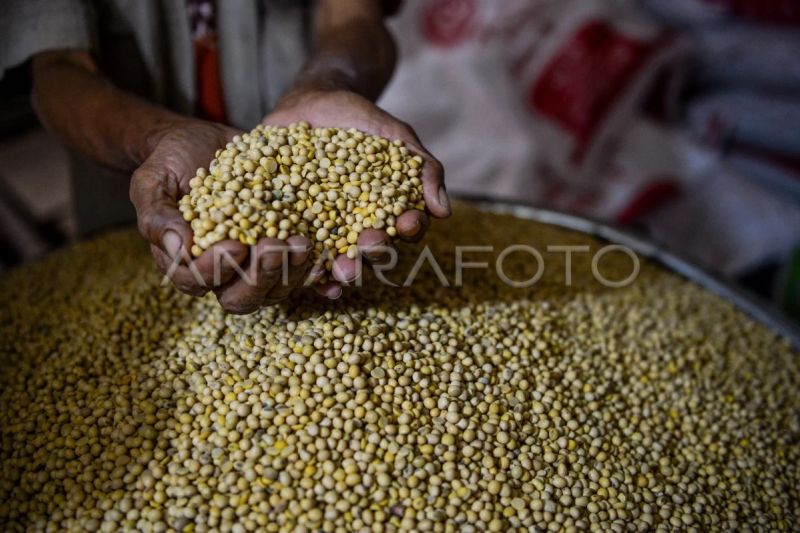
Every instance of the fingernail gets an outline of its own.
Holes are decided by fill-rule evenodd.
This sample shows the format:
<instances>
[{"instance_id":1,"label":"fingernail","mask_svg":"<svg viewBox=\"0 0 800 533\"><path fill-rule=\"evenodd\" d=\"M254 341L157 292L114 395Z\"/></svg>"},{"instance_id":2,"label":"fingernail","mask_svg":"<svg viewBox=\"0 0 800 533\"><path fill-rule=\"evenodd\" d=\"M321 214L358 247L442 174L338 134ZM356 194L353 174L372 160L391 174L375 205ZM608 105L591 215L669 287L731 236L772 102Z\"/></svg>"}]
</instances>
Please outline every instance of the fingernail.
<instances>
[{"instance_id":1,"label":"fingernail","mask_svg":"<svg viewBox=\"0 0 800 533\"><path fill-rule=\"evenodd\" d=\"M342 268L336 263L334 263L332 271L334 278L345 284L349 284L355 281L359 278L360 274L360 268L359 263L356 263L356 268L350 276L345 276Z\"/></svg>"},{"instance_id":2,"label":"fingernail","mask_svg":"<svg viewBox=\"0 0 800 533\"><path fill-rule=\"evenodd\" d=\"M329 296L329 299L332 300L336 300L340 298L342 296L343 292L341 287L337 287L337 289L333 296Z\"/></svg>"},{"instance_id":3,"label":"fingernail","mask_svg":"<svg viewBox=\"0 0 800 533\"><path fill-rule=\"evenodd\" d=\"M446 210L449 215L451 211L449 198L446 191L444 185L440 185L438 192L438 197L440 205Z\"/></svg>"},{"instance_id":4,"label":"fingernail","mask_svg":"<svg viewBox=\"0 0 800 533\"><path fill-rule=\"evenodd\" d=\"M169 230L165 232L165 233L162 239L162 244L168 256L174 260L180 257L180 252L182 245L182 238L175 231Z\"/></svg>"}]
</instances>

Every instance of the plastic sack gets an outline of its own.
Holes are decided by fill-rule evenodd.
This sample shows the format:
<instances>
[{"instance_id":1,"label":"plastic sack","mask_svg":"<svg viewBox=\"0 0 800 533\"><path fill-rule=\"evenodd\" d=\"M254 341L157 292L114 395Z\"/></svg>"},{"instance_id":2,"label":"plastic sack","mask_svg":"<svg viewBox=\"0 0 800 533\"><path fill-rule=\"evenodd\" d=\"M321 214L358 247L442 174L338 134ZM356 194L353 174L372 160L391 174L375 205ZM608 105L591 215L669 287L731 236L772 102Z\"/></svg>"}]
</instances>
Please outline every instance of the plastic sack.
<instances>
[{"instance_id":1,"label":"plastic sack","mask_svg":"<svg viewBox=\"0 0 800 533\"><path fill-rule=\"evenodd\" d=\"M573 2L562 2L551 12L553 18L550 32L530 58L520 76L534 134L542 149L543 161L556 174L576 183L591 183L607 161L609 152L639 110L653 83L664 70L679 68L686 48L682 41L638 14L628 2L577 0Z\"/></svg>"}]
</instances>

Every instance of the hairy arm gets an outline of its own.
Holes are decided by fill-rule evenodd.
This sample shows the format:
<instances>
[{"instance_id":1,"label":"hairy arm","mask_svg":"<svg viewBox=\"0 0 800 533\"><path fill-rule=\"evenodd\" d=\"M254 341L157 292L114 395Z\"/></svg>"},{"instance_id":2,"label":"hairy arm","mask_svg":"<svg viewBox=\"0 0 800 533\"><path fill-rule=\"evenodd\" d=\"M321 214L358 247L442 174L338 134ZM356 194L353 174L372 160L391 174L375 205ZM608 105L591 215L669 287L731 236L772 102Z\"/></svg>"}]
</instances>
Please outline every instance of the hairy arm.
<instances>
[{"instance_id":1,"label":"hairy arm","mask_svg":"<svg viewBox=\"0 0 800 533\"><path fill-rule=\"evenodd\" d=\"M295 81L294 90L342 90L357 93L374 102L378 98L392 76L396 63L396 47L393 38L385 26L383 9L381 0L320 0L316 14L314 51Z\"/></svg>"},{"instance_id":2,"label":"hairy arm","mask_svg":"<svg viewBox=\"0 0 800 533\"><path fill-rule=\"evenodd\" d=\"M132 171L147 158L157 144L162 133L185 118L145 101L116 87L102 76L86 51L52 51L36 55L32 63L33 85L33 105L40 119L47 129L78 153L102 165L119 170Z\"/></svg>"}]
</instances>

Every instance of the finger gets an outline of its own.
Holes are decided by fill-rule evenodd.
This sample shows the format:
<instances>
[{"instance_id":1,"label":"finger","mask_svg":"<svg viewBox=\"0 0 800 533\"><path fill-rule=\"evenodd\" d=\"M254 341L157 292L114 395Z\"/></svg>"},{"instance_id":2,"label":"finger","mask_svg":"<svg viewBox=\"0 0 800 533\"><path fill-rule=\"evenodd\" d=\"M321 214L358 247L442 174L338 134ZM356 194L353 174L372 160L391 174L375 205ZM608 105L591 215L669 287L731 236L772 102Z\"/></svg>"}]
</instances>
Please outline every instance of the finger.
<instances>
[{"instance_id":1,"label":"finger","mask_svg":"<svg viewBox=\"0 0 800 533\"><path fill-rule=\"evenodd\" d=\"M310 256L311 244L309 240L304 237L298 236L293 236L286 240L290 250L288 260L289 265L288 276L285 277L266 294L264 301L264 305L270 305L281 301L289 297L293 290L300 285L306 277L312 265Z\"/></svg>"},{"instance_id":2,"label":"finger","mask_svg":"<svg viewBox=\"0 0 800 533\"><path fill-rule=\"evenodd\" d=\"M202 296L211 288L203 282L202 278L195 276L190 268L177 262L171 258L161 249L155 245L151 245L151 253L160 271L167 276L176 288L182 292L194 296Z\"/></svg>"},{"instance_id":3,"label":"finger","mask_svg":"<svg viewBox=\"0 0 800 533\"><path fill-rule=\"evenodd\" d=\"M325 263L321 257L309 270L304 283L304 287L310 287L318 294L329 299L338 299L342 294L342 288L340 283L330 280L325 267Z\"/></svg>"},{"instance_id":4,"label":"finger","mask_svg":"<svg viewBox=\"0 0 800 533\"><path fill-rule=\"evenodd\" d=\"M185 250L182 263L180 258L172 258L159 247L151 244L151 251L157 265L162 272L167 275L176 287L183 292L195 296L201 296L212 288L224 285L237 273L237 269L241 269L240 265L247 255L248 251L243 245L234 241L226 241L216 245L205 252L196 261L192 261Z\"/></svg>"},{"instance_id":5,"label":"finger","mask_svg":"<svg viewBox=\"0 0 800 533\"><path fill-rule=\"evenodd\" d=\"M246 275L242 275L232 278L229 283L215 291L218 301L225 311L234 314L249 314L260 308L266 296L280 281L284 263L284 256L288 253L287 244L276 239L265 238L260 240L251 252Z\"/></svg>"},{"instance_id":6,"label":"finger","mask_svg":"<svg viewBox=\"0 0 800 533\"><path fill-rule=\"evenodd\" d=\"M359 253L371 263L378 264L385 262L388 255L386 250L391 244L391 239L387 233L383 231L372 229L365 229L359 236L357 244Z\"/></svg>"},{"instance_id":7,"label":"finger","mask_svg":"<svg viewBox=\"0 0 800 533\"><path fill-rule=\"evenodd\" d=\"M421 239L427 230L430 223L430 219L424 212L417 210L409 210L397 217L395 224L398 236L402 239L409 242L415 242Z\"/></svg>"},{"instance_id":8,"label":"finger","mask_svg":"<svg viewBox=\"0 0 800 533\"><path fill-rule=\"evenodd\" d=\"M324 263L321 259L312 264L303 282L304 287L312 287L320 284L318 282L326 272Z\"/></svg>"},{"instance_id":9,"label":"finger","mask_svg":"<svg viewBox=\"0 0 800 533\"><path fill-rule=\"evenodd\" d=\"M193 238L191 229L177 208L179 192L179 178L157 168L155 164L146 162L132 175L130 190L130 198L136 210L139 231L147 241L163 250L171 259L182 255L182 250L189 251Z\"/></svg>"},{"instance_id":10,"label":"finger","mask_svg":"<svg viewBox=\"0 0 800 533\"><path fill-rule=\"evenodd\" d=\"M352 259L343 254L341 254L334 259L331 271L333 278L337 281L343 284L348 284L354 282L360 277L362 268L360 258Z\"/></svg>"},{"instance_id":11,"label":"finger","mask_svg":"<svg viewBox=\"0 0 800 533\"><path fill-rule=\"evenodd\" d=\"M314 289L318 294L331 300L335 300L340 298L343 293L342 287L337 283L332 282L328 282L323 284L315 285Z\"/></svg>"},{"instance_id":12,"label":"finger","mask_svg":"<svg viewBox=\"0 0 800 533\"><path fill-rule=\"evenodd\" d=\"M307 273L307 268L301 268L298 275L294 276L290 275L290 279L289 283L278 283L265 297L262 303L263 306L273 305L287 300L298 287L301 283L303 276Z\"/></svg>"},{"instance_id":13,"label":"finger","mask_svg":"<svg viewBox=\"0 0 800 533\"><path fill-rule=\"evenodd\" d=\"M195 271L197 276L210 288L217 288L226 284L238 273L243 271L242 265L249 254L249 248L238 241L230 240L225 240L216 243L204 252L187 266Z\"/></svg>"},{"instance_id":14,"label":"finger","mask_svg":"<svg viewBox=\"0 0 800 533\"><path fill-rule=\"evenodd\" d=\"M421 179L423 187L423 196L428 210L434 217L441 218L448 218L451 214L450 202L444 182L444 169L442 165L439 161L428 154L422 167L422 174Z\"/></svg>"},{"instance_id":15,"label":"finger","mask_svg":"<svg viewBox=\"0 0 800 533\"><path fill-rule=\"evenodd\" d=\"M423 187L423 196L427 207L433 216L440 218L445 218L451 215L450 201L445 186L445 175L443 165L425 148L416 133L411 126L400 121L396 135L405 141L408 148L421 156L424 160L420 177Z\"/></svg>"},{"instance_id":16,"label":"finger","mask_svg":"<svg viewBox=\"0 0 800 533\"><path fill-rule=\"evenodd\" d=\"M293 266L300 266L305 265L310 256L310 254L312 247L310 240L305 237L299 236L292 236L287 239L287 243L290 248L290 264Z\"/></svg>"}]
</instances>

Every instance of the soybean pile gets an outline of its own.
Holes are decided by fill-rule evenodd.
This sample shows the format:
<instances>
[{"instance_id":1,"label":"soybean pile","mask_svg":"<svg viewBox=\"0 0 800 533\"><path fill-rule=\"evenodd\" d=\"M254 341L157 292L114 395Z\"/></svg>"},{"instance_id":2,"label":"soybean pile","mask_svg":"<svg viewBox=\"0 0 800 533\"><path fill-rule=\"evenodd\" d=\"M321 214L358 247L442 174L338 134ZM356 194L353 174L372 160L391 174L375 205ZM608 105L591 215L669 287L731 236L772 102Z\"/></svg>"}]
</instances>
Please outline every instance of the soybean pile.
<instances>
[{"instance_id":1,"label":"soybean pile","mask_svg":"<svg viewBox=\"0 0 800 533\"><path fill-rule=\"evenodd\" d=\"M363 286L332 302L304 294L246 317L226 315L212 297L192 298L162 284L145 246L133 231L112 234L71 248L4 276L0 317L0 522L1 530L278 531L456 531L797 530L800 523L800 403L798 354L790 345L719 298L645 260L636 281L625 288L606 288L591 275L591 258L603 243L577 233L457 205L452 220L432 227L425 243L401 248L402 262L389 278L403 281L427 244L450 283L444 287L427 263L409 287L390 287L368 275ZM541 251L546 265L541 281L526 289L509 287L492 271L467 270L462 287L454 287L454 245L494 245L495 255L510 244L527 244ZM526 253L507 255L503 273L518 280L534 274L539 265ZM622 279L632 271L629 256L608 253L598 265L605 278ZM590 245L591 253L573 253L571 286L565 284L564 255L544 252L551 245Z\"/></svg>"}]
</instances>

